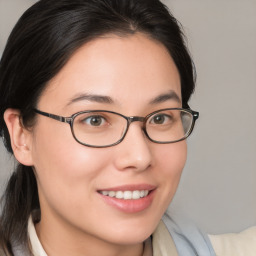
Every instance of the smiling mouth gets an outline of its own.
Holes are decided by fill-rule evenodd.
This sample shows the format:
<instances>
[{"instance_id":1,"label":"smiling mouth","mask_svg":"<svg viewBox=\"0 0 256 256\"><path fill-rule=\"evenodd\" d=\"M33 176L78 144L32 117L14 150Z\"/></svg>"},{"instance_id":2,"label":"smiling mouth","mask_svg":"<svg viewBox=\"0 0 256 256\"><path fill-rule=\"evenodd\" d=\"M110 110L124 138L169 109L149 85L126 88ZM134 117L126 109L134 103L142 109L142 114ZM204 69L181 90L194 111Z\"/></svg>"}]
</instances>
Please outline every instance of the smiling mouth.
<instances>
[{"instance_id":1,"label":"smiling mouth","mask_svg":"<svg viewBox=\"0 0 256 256\"><path fill-rule=\"evenodd\" d=\"M97 191L101 194L105 196L106 196L118 199L129 200L138 200L138 199L146 197L150 192L150 190L144 190L124 191L108 191L104 190L102 191Z\"/></svg>"}]
</instances>

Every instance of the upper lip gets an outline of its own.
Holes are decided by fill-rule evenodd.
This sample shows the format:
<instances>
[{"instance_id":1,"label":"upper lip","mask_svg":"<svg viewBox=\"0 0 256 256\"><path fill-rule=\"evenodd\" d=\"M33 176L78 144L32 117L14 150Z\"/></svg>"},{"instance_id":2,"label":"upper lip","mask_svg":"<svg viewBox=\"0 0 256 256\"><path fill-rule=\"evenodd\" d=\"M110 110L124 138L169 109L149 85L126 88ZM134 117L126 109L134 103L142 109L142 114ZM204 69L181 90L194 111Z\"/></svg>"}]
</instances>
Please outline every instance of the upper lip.
<instances>
[{"instance_id":1,"label":"upper lip","mask_svg":"<svg viewBox=\"0 0 256 256\"><path fill-rule=\"evenodd\" d=\"M144 190L148 190L150 191L155 189L156 187L156 186L149 184L126 184L128 185L123 185L119 186L111 187L100 189L97 190L100 191L127 191Z\"/></svg>"}]
</instances>

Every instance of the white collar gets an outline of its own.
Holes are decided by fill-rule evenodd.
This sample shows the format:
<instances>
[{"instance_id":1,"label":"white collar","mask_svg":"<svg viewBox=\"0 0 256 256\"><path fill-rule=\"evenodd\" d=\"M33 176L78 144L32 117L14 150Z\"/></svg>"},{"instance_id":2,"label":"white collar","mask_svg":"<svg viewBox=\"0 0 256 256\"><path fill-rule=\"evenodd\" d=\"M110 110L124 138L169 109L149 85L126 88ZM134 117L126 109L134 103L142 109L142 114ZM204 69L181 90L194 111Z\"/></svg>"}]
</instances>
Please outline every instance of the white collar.
<instances>
[{"instance_id":1,"label":"white collar","mask_svg":"<svg viewBox=\"0 0 256 256\"><path fill-rule=\"evenodd\" d=\"M28 223L28 233L30 242L33 255L34 256L47 256L47 255L42 246L37 235L34 224L32 220L32 216L30 216Z\"/></svg>"}]
</instances>

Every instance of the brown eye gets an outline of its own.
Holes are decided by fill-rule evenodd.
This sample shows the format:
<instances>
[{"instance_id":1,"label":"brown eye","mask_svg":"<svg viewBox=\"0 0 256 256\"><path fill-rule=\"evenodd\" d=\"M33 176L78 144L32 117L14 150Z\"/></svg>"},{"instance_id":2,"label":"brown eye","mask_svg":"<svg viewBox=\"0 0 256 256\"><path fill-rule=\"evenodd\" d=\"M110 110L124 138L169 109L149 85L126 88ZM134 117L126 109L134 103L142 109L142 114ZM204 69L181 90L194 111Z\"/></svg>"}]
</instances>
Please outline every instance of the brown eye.
<instances>
[{"instance_id":1,"label":"brown eye","mask_svg":"<svg viewBox=\"0 0 256 256\"><path fill-rule=\"evenodd\" d=\"M158 115L154 115L150 121L150 123L155 124L165 124L171 120L171 117L165 114L156 114Z\"/></svg>"},{"instance_id":2,"label":"brown eye","mask_svg":"<svg viewBox=\"0 0 256 256\"><path fill-rule=\"evenodd\" d=\"M165 119L166 118L162 115L158 115L153 118L154 123L159 124L160 124L164 123Z\"/></svg>"},{"instance_id":3,"label":"brown eye","mask_svg":"<svg viewBox=\"0 0 256 256\"><path fill-rule=\"evenodd\" d=\"M100 126L104 124L105 122L105 121L104 117L97 115L93 115L95 116L90 116L84 119L83 122L87 124L87 125L96 126Z\"/></svg>"}]
</instances>

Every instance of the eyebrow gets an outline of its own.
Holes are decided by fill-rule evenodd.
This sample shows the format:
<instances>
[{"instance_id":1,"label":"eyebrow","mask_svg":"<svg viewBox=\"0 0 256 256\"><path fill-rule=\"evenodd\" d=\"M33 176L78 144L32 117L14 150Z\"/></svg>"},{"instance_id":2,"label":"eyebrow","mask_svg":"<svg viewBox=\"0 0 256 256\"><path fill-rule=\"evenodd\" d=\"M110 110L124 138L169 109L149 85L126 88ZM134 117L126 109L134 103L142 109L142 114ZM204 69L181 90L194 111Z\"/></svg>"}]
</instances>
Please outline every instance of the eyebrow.
<instances>
[{"instance_id":1,"label":"eyebrow","mask_svg":"<svg viewBox=\"0 0 256 256\"><path fill-rule=\"evenodd\" d=\"M150 101L150 104L154 105L155 104L163 103L170 100L173 100L179 103L181 103L181 100L179 96L172 90L171 90L167 93L165 93L158 96Z\"/></svg>"},{"instance_id":2,"label":"eyebrow","mask_svg":"<svg viewBox=\"0 0 256 256\"><path fill-rule=\"evenodd\" d=\"M111 97L103 95L91 94L85 93L81 93L83 94L78 94L71 98L67 105L67 106L72 104L76 102L83 101L87 101L100 103L113 104L114 102L114 101ZM148 103L152 105L167 102L165 101L173 100L179 103L181 103L181 100L179 96L172 90L171 89L168 93L164 93L159 95L151 100L151 101Z\"/></svg>"},{"instance_id":3,"label":"eyebrow","mask_svg":"<svg viewBox=\"0 0 256 256\"><path fill-rule=\"evenodd\" d=\"M99 95L93 94L92 94L85 93L76 95L72 98L71 98L67 105L69 105L76 102L86 100L84 101L89 101L93 102L102 103L112 104L113 102L112 98L108 96Z\"/></svg>"}]
</instances>

